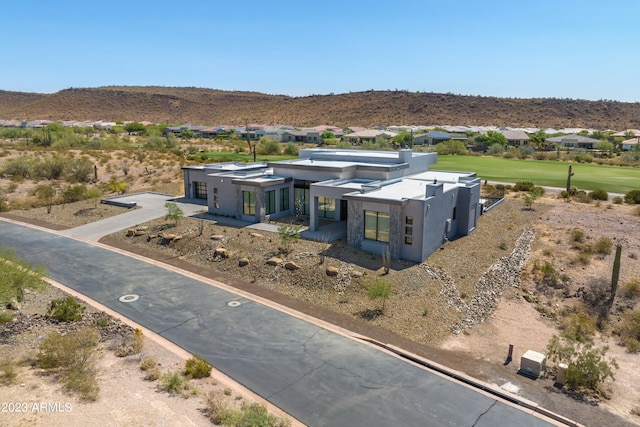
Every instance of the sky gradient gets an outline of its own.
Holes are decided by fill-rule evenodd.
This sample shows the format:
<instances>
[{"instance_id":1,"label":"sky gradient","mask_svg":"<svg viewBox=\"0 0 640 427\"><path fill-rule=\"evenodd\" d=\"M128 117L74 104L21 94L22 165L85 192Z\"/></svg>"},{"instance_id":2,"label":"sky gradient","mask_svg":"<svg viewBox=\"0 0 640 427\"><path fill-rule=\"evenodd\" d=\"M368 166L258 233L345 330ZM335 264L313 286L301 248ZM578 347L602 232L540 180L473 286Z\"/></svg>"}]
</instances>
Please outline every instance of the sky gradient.
<instances>
[{"instance_id":1,"label":"sky gradient","mask_svg":"<svg viewBox=\"0 0 640 427\"><path fill-rule=\"evenodd\" d=\"M640 102L640 24L640 0L539 0L528 2L485 0L305 1L271 0L198 1L132 0L127 1L9 0L2 5L0 31L3 61L0 67L0 90L51 93L71 87L94 87L111 85L186 86L301 96L374 90L401 90L521 98L545 97Z\"/></svg>"}]
</instances>

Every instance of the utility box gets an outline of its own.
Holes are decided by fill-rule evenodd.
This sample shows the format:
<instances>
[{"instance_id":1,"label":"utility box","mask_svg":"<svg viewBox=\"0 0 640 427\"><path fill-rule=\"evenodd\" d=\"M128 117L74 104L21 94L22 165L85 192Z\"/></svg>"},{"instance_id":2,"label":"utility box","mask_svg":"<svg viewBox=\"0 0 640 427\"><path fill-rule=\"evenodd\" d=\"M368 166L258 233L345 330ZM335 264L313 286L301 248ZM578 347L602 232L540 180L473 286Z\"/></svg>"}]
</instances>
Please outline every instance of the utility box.
<instances>
[{"instance_id":1,"label":"utility box","mask_svg":"<svg viewBox=\"0 0 640 427\"><path fill-rule=\"evenodd\" d=\"M556 381L556 383L560 385L564 385L566 382L566 374L568 367L566 364L560 363L557 368Z\"/></svg>"},{"instance_id":2,"label":"utility box","mask_svg":"<svg viewBox=\"0 0 640 427\"><path fill-rule=\"evenodd\" d=\"M528 350L521 358L521 362L520 369L521 373L536 378L544 371L546 370L546 357L544 354L540 353L530 350Z\"/></svg>"}]
</instances>

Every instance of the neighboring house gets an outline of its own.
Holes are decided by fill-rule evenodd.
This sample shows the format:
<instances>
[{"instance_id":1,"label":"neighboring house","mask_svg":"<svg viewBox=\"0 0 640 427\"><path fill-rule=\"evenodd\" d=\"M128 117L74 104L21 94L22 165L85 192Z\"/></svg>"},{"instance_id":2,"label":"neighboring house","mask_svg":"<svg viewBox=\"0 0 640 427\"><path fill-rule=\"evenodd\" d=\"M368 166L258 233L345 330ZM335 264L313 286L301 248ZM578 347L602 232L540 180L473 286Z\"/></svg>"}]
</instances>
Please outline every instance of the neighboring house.
<instances>
[{"instance_id":1,"label":"neighboring house","mask_svg":"<svg viewBox=\"0 0 640 427\"><path fill-rule=\"evenodd\" d=\"M200 136L200 132L204 129L208 129L208 127L202 126L196 126L189 124L179 126L171 127L166 127L162 133L166 136L171 134L177 137L181 136L182 131L188 130L193 132L195 136Z\"/></svg>"},{"instance_id":2,"label":"neighboring house","mask_svg":"<svg viewBox=\"0 0 640 427\"><path fill-rule=\"evenodd\" d=\"M627 130L615 133L610 136L614 137L640 137L640 130L636 129L627 129Z\"/></svg>"},{"instance_id":3,"label":"neighboring house","mask_svg":"<svg viewBox=\"0 0 640 427\"><path fill-rule=\"evenodd\" d=\"M553 144L558 145L565 148L574 149L578 148L583 149L587 149L591 150L596 148L596 144L600 141L599 140L579 135L565 135L555 137L547 138L545 142L549 144Z\"/></svg>"},{"instance_id":4,"label":"neighboring house","mask_svg":"<svg viewBox=\"0 0 640 427\"><path fill-rule=\"evenodd\" d=\"M502 134L507 139L508 145L517 147L529 145L530 140L528 135L524 131L520 130L499 130L498 132Z\"/></svg>"},{"instance_id":5,"label":"neighboring house","mask_svg":"<svg viewBox=\"0 0 640 427\"><path fill-rule=\"evenodd\" d=\"M639 149L640 145L640 136L634 138L628 139L624 141L622 141L621 145L621 149L624 151L630 151Z\"/></svg>"},{"instance_id":6,"label":"neighboring house","mask_svg":"<svg viewBox=\"0 0 640 427\"><path fill-rule=\"evenodd\" d=\"M313 129L308 130L288 131L283 133L281 139L282 142L288 142L309 143L318 144L322 142L321 135L320 131Z\"/></svg>"},{"instance_id":7,"label":"neighboring house","mask_svg":"<svg viewBox=\"0 0 640 427\"><path fill-rule=\"evenodd\" d=\"M431 131L431 132L420 134L414 135L413 142L417 145L435 145L440 142L446 141L451 139L451 134L447 132L437 131Z\"/></svg>"},{"instance_id":8,"label":"neighboring house","mask_svg":"<svg viewBox=\"0 0 640 427\"><path fill-rule=\"evenodd\" d=\"M347 141L353 144L360 144L366 142L375 142L375 140L379 138L384 139L388 141L392 138L397 135L395 132L379 130L375 129L366 129L361 131L345 134L342 138Z\"/></svg>"},{"instance_id":9,"label":"neighboring house","mask_svg":"<svg viewBox=\"0 0 640 427\"><path fill-rule=\"evenodd\" d=\"M207 199L208 213L233 217L250 222L264 222L295 214L309 217L310 231L322 232L320 221L345 221L348 245L378 254L389 252L392 258L422 262L447 240L472 233L483 208L479 200L480 182L475 173L432 171L428 168L437 161L437 153L418 153L411 150L383 151L314 148L300 150L298 159L264 163L225 163L183 167L185 197Z\"/></svg>"}]
</instances>

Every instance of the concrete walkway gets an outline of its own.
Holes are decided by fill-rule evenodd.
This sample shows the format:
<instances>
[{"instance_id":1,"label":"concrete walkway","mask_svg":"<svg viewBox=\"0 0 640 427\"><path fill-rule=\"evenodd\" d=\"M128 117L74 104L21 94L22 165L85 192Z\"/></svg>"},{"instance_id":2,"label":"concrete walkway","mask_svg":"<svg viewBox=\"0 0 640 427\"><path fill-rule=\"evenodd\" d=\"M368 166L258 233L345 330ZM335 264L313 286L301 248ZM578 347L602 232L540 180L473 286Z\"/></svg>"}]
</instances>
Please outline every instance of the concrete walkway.
<instances>
[{"instance_id":1,"label":"concrete walkway","mask_svg":"<svg viewBox=\"0 0 640 427\"><path fill-rule=\"evenodd\" d=\"M164 217L168 213L164 203L171 202L176 202L186 217L197 218L210 221L214 221L218 224L238 228L246 227L257 230L278 233L279 224L263 223L252 223L231 218L213 215L207 212L206 201L198 199L187 199L165 194L147 192L108 198L106 202L114 202L120 204L135 204L135 208L121 214L81 226L65 230L61 233L73 237L79 237L86 240L97 241L104 236L142 224L155 219ZM346 234L346 222L336 222L323 226L320 230L313 232L306 230L301 231L301 238L319 241L335 241Z\"/></svg>"}]
</instances>

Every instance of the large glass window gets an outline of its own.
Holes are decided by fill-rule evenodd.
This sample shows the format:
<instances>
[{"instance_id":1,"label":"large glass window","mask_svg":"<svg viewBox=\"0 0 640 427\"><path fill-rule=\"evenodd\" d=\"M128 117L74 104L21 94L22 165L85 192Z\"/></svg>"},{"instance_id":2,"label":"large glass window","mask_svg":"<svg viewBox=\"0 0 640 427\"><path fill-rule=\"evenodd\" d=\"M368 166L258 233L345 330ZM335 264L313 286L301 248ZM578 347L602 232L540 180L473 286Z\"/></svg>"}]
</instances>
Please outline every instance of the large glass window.
<instances>
[{"instance_id":1,"label":"large glass window","mask_svg":"<svg viewBox=\"0 0 640 427\"><path fill-rule=\"evenodd\" d=\"M198 199L207 199L207 189L206 182L194 182L194 194L195 192L194 197Z\"/></svg>"},{"instance_id":2,"label":"large glass window","mask_svg":"<svg viewBox=\"0 0 640 427\"><path fill-rule=\"evenodd\" d=\"M389 213L370 211L365 211L364 232L364 239L373 240L383 242L389 242L390 217Z\"/></svg>"},{"instance_id":3,"label":"large glass window","mask_svg":"<svg viewBox=\"0 0 640 427\"><path fill-rule=\"evenodd\" d=\"M276 205L275 190L270 190L272 191L267 191L265 195L265 211L267 215L272 214L276 212Z\"/></svg>"},{"instance_id":4,"label":"large glass window","mask_svg":"<svg viewBox=\"0 0 640 427\"><path fill-rule=\"evenodd\" d=\"M310 216L310 186L313 181L301 180L294 180L294 204L295 212L297 215L301 215Z\"/></svg>"},{"instance_id":5,"label":"large glass window","mask_svg":"<svg viewBox=\"0 0 640 427\"><path fill-rule=\"evenodd\" d=\"M284 188L280 189L280 211L285 211L289 210L289 188Z\"/></svg>"},{"instance_id":6,"label":"large glass window","mask_svg":"<svg viewBox=\"0 0 640 427\"><path fill-rule=\"evenodd\" d=\"M318 200L318 215L320 218L335 219L335 199L331 198L319 197Z\"/></svg>"},{"instance_id":7,"label":"large glass window","mask_svg":"<svg viewBox=\"0 0 640 427\"><path fill-rule=\"evenodd\" d=\"M250 191L243 191L243 214L246 215L255 215L255 196L254 192Z\"/></svg>"}]
</instances>

